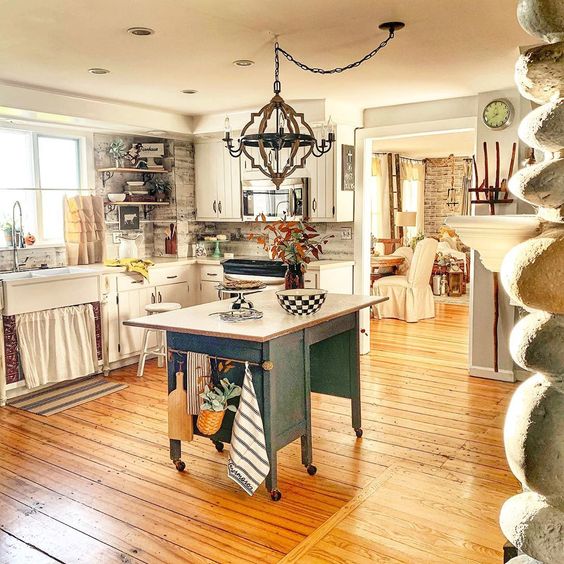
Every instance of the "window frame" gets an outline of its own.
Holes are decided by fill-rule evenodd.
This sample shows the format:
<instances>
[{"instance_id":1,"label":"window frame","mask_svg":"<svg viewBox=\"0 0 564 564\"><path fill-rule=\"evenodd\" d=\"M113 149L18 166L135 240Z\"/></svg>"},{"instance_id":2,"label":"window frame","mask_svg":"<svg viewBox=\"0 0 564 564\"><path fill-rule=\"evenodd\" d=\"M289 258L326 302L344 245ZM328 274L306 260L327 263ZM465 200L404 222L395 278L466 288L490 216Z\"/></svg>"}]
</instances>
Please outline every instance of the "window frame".
<instances>
[{"instance_id":1,"label":"window frame","mask_svg":"<svg viewBox=\"0 0 564 564\"><path fill-rule=\"evenodd\" d=\"M41 188L41 182L39 156L39 137L69 139L77 142L78 187L76 193L80 195L93 192L88 188L90 179L94 179L93 148L93 133L69 129L35 126L27 126L23 127L18 124L12 127L0 126L0 130L17 130L31 135L32 186L24 188L8 188L0 189L0 193L20 190L33 191L35 195L34 201L35 205L36 233L36 244L43 247L54 246L59 246L64 243L64 238L46 238L45 234L43 214L43 192L64 192L64 189ZM9 247L0 245L0 249ZM75 192L69 188L68 192Z\"/></svg>"}]
</instances>

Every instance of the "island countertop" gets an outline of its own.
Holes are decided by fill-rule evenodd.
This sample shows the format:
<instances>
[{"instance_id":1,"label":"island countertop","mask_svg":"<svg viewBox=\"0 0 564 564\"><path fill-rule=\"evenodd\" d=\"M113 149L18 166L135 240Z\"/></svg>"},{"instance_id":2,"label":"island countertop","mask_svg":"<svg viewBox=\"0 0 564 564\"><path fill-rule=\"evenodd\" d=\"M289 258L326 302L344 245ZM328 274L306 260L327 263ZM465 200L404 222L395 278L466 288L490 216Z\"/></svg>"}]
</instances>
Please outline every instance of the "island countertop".
<instances>
[{"instance_id":1,"label":"island countertop","mask_svg":"<svg viewBox=\"0 0 564 564\"><path fill-rule=\"evenodd\" d=\"M279 305L274 291L268 291L253 295L252 300L256 309L263 312L263 318L238 323L224 322L218 316L209 314L222 311L230 311L232 300L217 301L164 313L132 319L124 322L124 325L155 329L173 332L260 342L265 342L280 336L302 330L385 301L386 297L338 294L330 293L320 310L315 314L307 316L295 316L288 313Z\"/></svg>"}]
</instances>

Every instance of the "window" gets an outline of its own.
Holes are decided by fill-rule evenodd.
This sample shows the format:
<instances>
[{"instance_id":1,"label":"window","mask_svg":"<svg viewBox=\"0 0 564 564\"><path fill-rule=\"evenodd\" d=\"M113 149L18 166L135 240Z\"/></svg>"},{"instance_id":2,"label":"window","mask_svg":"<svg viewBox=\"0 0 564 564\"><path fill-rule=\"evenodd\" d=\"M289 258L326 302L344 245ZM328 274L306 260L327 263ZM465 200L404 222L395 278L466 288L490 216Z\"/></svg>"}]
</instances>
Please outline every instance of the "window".
<instances>
[{"instance_id":1,"label":"window","mask_svg":"<svg viewBox=\"0 0 564 564\"><path fill-rule=\"evenodd\" d=\"M39 242L61 242L64 237L63 199L65 195L75 195L81 192L82 184L82 138L66 136L50 135L27 131L0 128L0 223L12 222L12 208L16 200L20 202L22 209L24 231L35 234Z\"/></svg>"}]
</instances>

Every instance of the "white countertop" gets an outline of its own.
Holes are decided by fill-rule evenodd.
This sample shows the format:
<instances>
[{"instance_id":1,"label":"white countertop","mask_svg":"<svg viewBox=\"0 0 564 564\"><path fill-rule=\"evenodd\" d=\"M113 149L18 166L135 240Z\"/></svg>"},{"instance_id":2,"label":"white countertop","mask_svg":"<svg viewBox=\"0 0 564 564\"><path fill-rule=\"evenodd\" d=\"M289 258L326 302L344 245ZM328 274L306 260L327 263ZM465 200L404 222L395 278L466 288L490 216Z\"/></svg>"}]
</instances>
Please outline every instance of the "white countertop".
<instances>
[{"instance_id":1,"label":"white countertop","mask_svg":"<svg viewBox=\"0 0 564 564\"><path fill-rule=\"evenodd\" d=\"M220 265L225 260L229 260L222 257L218 258L208 257L188 257L184 258L168 257L151 257L148 259L155 263L151 268L158 268L198 264L199 265ZM312 271L334 268L350 266L354 265L354 261L325 259L317 261L312 261L307 268ZM85 268L99 271L102 274L126 272L124 267L112 267L106 266L102 263L87 265L79 265L80 268ZM261 257L236 257L234 258L263 258Z\"/></svg>"},{"instance_id":2,"label":"white countertop","mask_svg":"<svg viewBox=\"0 0 564 564\"><path fill-rule=\"evenodd\" d=\"M164 313L141 317L123 322L126 325L163 330L167 331L262 342L290 333L301 330L384 301L386 298L371 296L336 294L328 294L326 301L318 313L308 316L295 316L288 313L279 305L274 291L267 291L253 296L254 307L264 313L263 319L234 323L221 321L219 316L209 314L221 311L228 311L232 305L230 300L218 301Z\"/></svg>"}]
</instances>

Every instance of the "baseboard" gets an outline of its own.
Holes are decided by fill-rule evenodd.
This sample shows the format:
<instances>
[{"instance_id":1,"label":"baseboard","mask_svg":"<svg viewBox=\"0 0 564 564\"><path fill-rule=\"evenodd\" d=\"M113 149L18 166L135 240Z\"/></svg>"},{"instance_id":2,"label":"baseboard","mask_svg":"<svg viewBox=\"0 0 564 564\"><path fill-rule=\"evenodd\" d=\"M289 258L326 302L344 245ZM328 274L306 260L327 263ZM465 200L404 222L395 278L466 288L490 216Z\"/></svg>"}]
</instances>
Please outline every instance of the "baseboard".
<instances>
[{"instance_id":1,"label":"baseboard","mask_svg":"<svg viewBox=\"0 0 564 564\"><path fill-rule=\"evenodd\" d=\"M511 370L499 370L496 372L493 368L487 367L470 366L469 371L469 375L475 377L489 379L511 383L515 382L515 373Z\"/></svg>"}]
</instances>

